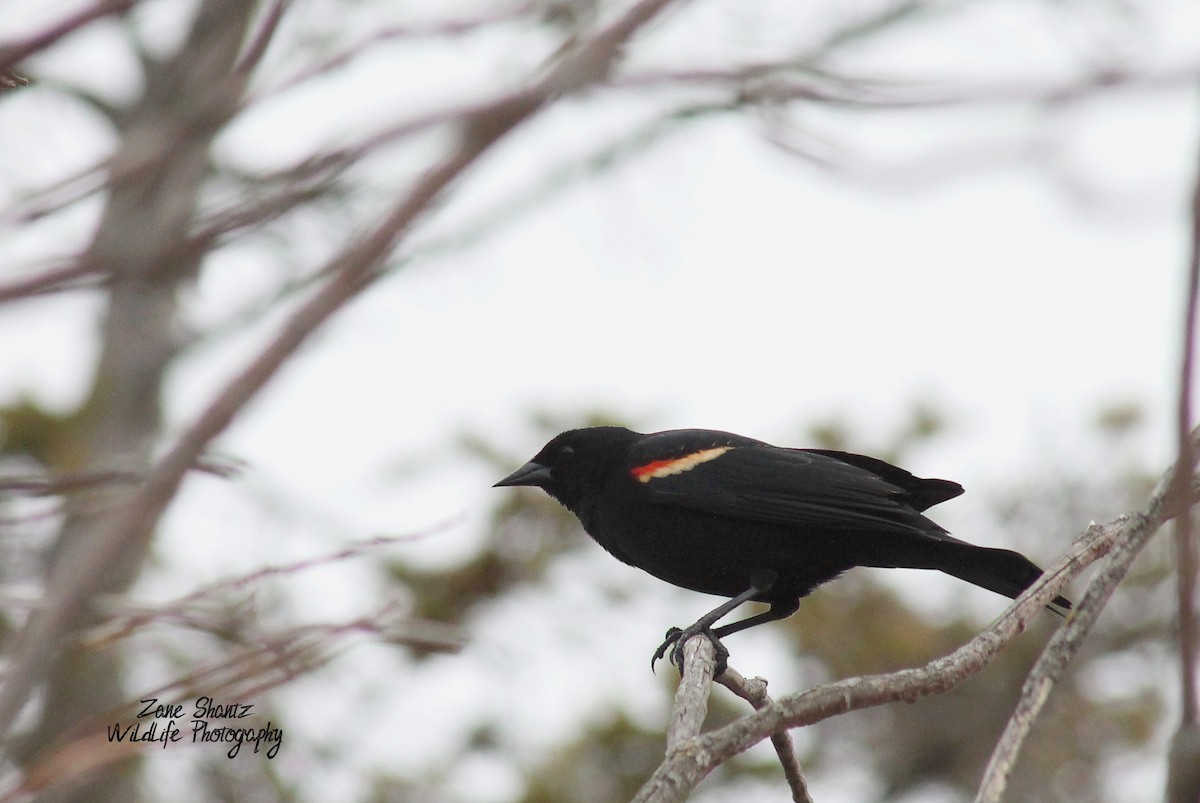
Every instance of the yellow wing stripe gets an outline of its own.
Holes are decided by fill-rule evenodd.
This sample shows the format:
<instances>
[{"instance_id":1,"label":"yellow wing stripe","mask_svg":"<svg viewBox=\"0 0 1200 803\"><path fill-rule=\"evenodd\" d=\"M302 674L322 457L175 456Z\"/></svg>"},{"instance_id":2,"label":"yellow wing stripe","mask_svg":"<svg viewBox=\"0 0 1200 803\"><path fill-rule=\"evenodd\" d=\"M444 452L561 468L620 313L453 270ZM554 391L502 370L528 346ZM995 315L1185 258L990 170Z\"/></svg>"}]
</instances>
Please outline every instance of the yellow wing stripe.
<instances>
[{"instance_id":1,"label":"yellow wing stripe","mask_svg":"<svg viewBox=\"0 0 1200 803\"><path fill-rule=\"evenodd\" d=\"M733 447L716 447L691 453L680 457L663 460L657 460L633 468L630 473L641 482L645 483L655 479L675 475L690 470L696 466L714 459L728 451Z\"/></svg>"}]
</instances>

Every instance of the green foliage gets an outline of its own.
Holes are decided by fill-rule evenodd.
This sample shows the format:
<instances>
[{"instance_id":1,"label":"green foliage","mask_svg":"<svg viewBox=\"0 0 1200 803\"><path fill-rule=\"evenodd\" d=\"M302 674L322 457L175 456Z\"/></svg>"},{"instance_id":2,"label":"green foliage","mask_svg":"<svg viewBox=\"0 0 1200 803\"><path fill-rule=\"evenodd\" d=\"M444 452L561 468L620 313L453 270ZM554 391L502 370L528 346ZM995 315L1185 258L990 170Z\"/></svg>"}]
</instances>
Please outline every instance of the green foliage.
<instances>
[{"instance_id":1,"label":"green foliage","mask_svg":"<svg viewBox=\"0 0 1200 803\"><path fill-rule=\"evenodd\" d=\"M661 760L663 737L660 732L645 730L625 717L618 715L588 731L585 738L562 747L532 774L525 794L520 803L560 803L567 800L576 803L604 803L630 800Z\"/></svg>"},{"instance_id":2,"label":"green foliage","mask_svg":"<svg viewBox=\"0 0 1200 803\"><path fill-rule=\"evenodd\" d=\"M29 397L21 396L11 403L0 408L0 456L23 456L31 458L46 467L75 466L80 462L72 457L72 452L82 447L77 442L76 416L58 414L47 409Z\"/></svg>"}]
</instances>

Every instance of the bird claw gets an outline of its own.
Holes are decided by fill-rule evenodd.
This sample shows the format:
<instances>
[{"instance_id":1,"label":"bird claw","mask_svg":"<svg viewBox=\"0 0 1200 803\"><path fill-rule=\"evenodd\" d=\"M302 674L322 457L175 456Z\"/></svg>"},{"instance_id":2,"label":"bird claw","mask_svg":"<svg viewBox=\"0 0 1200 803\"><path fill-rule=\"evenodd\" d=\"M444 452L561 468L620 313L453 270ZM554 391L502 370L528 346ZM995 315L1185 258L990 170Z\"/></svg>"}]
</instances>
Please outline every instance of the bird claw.
<instances>
[{"instance_id":1,"label":"bird claw","mask_svg":"<svg viewBox=\"0 0 1200 803\"><path fill-rule=\"evenodd\" d=\"M651 661L651 668L654 673L656 663L665 656L670 648L668 660L675 665L682 678L683 672L683 645L694 636L702 635L709 639L714 646L715 658L714 678L720 676L726 669L729 652L710 627L695 624L685 629L672 627L666 632L664 641L656 650Z\"/></svg>"},{"instance_id":2,"label":"bird claw","mask_svg":"<svg viewBox=\"0 0 1200 803\"><path fill-rule=\"evenodd\" d=\"M657 661L663 658L668 648L673 644L677 644L683 631L676 627L670 627L665 635L665 639L656 650L652 657L651 664L652 673L654 673ZM675 662L676 651L672 649L671 662Z\"/></svg>"}]
</instances>

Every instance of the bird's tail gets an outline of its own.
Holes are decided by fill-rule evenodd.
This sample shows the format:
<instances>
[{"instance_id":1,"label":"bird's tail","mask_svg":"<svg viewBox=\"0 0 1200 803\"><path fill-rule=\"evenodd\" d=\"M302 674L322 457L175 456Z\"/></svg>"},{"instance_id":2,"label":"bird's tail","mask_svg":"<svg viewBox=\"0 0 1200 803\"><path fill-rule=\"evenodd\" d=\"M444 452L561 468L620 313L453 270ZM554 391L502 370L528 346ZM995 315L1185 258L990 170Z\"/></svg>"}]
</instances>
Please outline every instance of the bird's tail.
<instances>
[{"instance_id":1,"label":"bird's tail","mask_svg":"<svg viewBox=\"0 0 1200 803\"><path fill-rule=\"evenodd\" d=\"M937 567L941 571L981 587L1014 599L1037 580L1043 572L1039 567L1019 553L1009 550L976 546L961 542L949 550L946 544L941 544L939 551L941 558ZM1064 596L1057 596L1046 609L1060 616L1065 616L1073 604Z\"/></svg>"}]
</instances>

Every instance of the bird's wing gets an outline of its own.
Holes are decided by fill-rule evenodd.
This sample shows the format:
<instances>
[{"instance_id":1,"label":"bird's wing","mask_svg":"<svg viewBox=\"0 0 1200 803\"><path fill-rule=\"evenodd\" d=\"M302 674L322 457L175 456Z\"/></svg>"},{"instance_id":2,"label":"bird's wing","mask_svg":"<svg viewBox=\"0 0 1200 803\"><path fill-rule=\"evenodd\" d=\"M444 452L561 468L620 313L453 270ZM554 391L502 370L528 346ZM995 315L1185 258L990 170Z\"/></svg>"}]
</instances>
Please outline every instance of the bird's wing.
<instances>
[{"instance_id":1,"label":"bird's wing","mask_svg":"<svg viewBox=\"0 0 1200 803\"><path fill-rule=\"evenodd\" d=\"M843 531L847 530L906 531L941 537L942 530L919 513L939 495L935 490L923 491L925 482L945 483L940 492L944 499L961 493L961 487L947 481L925 481L875 458L825 451L775 448L763 445L716 446L666 460L640 462L630 470L631 478L651 503L678 506L735 519Z\"/></svg>"},{"instance_id":2,"label":"bird's wing","mask_svg":"<svg viewBox=\"0 0 1200 803\"><path fill-rule=\"evenodd\" d=\"M964 490L960 484L949 480L920 478L903 469L876 458L842 451L818 449L803 449L798 451L825 456L846 463L874 474L907 493L907 502L918 511L923 511L933 506L963 494Z\"/></svg>"}]
</instances>

